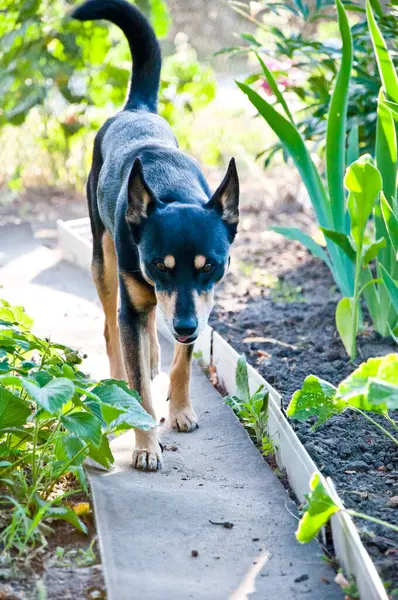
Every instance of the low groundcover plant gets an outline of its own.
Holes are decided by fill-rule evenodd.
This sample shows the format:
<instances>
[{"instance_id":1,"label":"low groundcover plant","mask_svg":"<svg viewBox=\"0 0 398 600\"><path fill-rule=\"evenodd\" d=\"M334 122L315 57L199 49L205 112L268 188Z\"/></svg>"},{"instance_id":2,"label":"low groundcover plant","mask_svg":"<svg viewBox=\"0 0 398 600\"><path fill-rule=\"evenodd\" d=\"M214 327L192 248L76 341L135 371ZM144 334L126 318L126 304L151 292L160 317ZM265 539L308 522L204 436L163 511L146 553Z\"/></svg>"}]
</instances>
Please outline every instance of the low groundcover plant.
<instances>
[{"instance_id":1,"label":"low groundcover plant","mask_svg":"<svg viewBox=\"0 0 398 600\"><path fill-rule=\"evenodd\" d=\"M0 547L5 551L15 549L22 553L26 548L45 542L44 531L48 531L48 521L54 519L66 520L84 533L87 527L65 500L81 489L61 484L68 473L73 474L83 490L88 491L83 464L87 456L108 469L114 461L108 439L109 434L117 434L131 428L149 429L155 426L155 420L141 407L139 395L123 381L108 379L96 382L79 370L82 358L79 352L67 346L36 337L31 331L33 322L21 306L12 306L4 300L0 300L0 503L7 524L0 533Z\"/></svg>"}]
</instances>

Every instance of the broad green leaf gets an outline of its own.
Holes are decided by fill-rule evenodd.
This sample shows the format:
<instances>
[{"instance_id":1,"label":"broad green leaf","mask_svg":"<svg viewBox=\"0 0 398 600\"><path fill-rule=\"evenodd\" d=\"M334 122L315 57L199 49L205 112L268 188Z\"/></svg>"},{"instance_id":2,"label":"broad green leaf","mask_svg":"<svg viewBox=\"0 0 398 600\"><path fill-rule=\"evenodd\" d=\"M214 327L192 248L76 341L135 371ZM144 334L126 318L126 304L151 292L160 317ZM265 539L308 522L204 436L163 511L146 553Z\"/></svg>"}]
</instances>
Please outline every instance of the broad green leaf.
<instances>
[{"instance_id":1,"label":"broad green leaf","mask_svg":"<svg viewBox=\"0 0 398 600\"><path fill-rule=\"evenodd\" d=\"M354 263L356 259L356 253L351 245L350 241L349 236L343 233L333 230L328 229L321 226L320 230L324 233L325 237L331 240L341 248L349 259Z\"/></svg>"},{"instance_id":2,"label":"broad green leaf","mask_svg":"<svg viewBox=\"0 0 398 600\"><path fill-rule=\"evenodd\" d=\"M391 302L396 312L398 312L398 287L397 283L393 280L391 276L387 271L382 264L378 264L378 268L381 276Z\"/></svg>"},{"instance_id":3,"label":"broad green leaf","mask_svg":"<svg viewBox=\"0 0 398 600\"><path fill-rule=\"evenodd\" d=\"M380 250L386 247L386 242L385 238L382 238L364 247L364 251L363 258L363 266L366 267L370 262L376 258Z\"/></svg>"},{"instance_id":4,"label":"broad green leaf","mask_svg":"<svg viewBox=\"0 0 398 600\"><path fill-rule=\"evenodd\" d=\"M382 188L382 181L380 173L373 163L370 155L363 155L348 168L344 180L345 186L349 190L348 209L351 220L351 234L359 250L362 246L366 224L375 203Z\"/></svg>"},{"instance_id":5,"label":"broad green leaf","mask_svg":"<svg viewBox=\"0 0 398 600\"><path fill-rule=\"evenodd\" d=\"M302 388L294 393L287 410L287 415L301 422L308 420L311 417L317 417L316 428L333 415L339 413L346 408L343 404L335 401L336 388L328 382L313 375L308 375L305 380Z\"/></svg>"},{"instance_id":6,"label":"broad green leaf","mask_svg":"<svg viewBox=\"0 0 398 600\"><path fill-rule=\"evenodd\" d=\"M88 456L95 461L106 468L110 468L114 462L114 458L111 450L108 438L105 434L104 436L103 434L100 446L96 447L92 445L89 446Z\"/></svg>"},{"instance_id":7,"label":"broad green leaf","mask_svg":"<svg viewBox=\"0 0 398 600\"><path fill-rule=\"evenodd\" d=\"M0 430L12 427L18 427L24 425L31 412L28 404L12 393L1 385L0 386Z\"/></svg>"},{"instance_id":8,"label":"broad green leaf","mask_svg":"<svg viewBox=\"0 0 398 600\"><path fill-rule=\"evenodd\" d=\"M246 359L244 355L241 355L238 360L236 368L235 379L237 391L237 395L241 401L246 402L250 402L251 397L248 378L248 372Z\"/></svg>"},{"instance_id":9,"label":"broad green leaf","mask_svg":"<svg viewBox=\"0 0 398 600\"><path fill-rule=\"evenodd\" d=\"M382 177L383 184L382 187L384 194L388 199L396 195L397 175L397 147L396 130L393 116L391 111L382 100L386 100L382 90L380 90L378 103L377 114L376 147L376 163Z\"/></svg>"},{"instance_id":10,"label":"broad green leaf","mask_svg":"<svg viewBox=\"0 0 398 600\"><path fill-rule=\"evenodd\" d=\"M157 425L155 419L145 411L138 400L130 394L135 390L129 390L128 392L115 383L110 385L102 386L94 390L101 403L101 408L103 417L108 426L108 429L121 428L119 429L135 427L146 430L151 429Z\"/></svg>"},{"instance_id":11,"label":"broad green leaf","mask_svg":"<svg viewBox=\"0 0 398 600\"><path fill-rule=\"evenodd\" d=\"M258 59L262 68L264 74L270 87L276 98L283 108L289 120L293 123L293 118L286 102L283 96L278 87L278 85L272 73L264 62L258 54L256 53Z\"/></svg>"},{"instance_id":12,"label":"broad green leaf","mask_svg":"<svg viewBox=\"0 0 398 600\"><path fill-rule=\"evenodd\" d=\"M385 225L385 227L395 254L398 254L398 216L394 214L394 213L383 192L382 191L380 198L380 202L381 210Z\"/></svg>"},{"instance_id":13,"label":"broad green leaf","mask_svg":"<svg viewBox=\"0 0 398 600\"><path fill-rule=\"evenodd\" d=\"M373 412L382 413L388 410L394 410L398 408L398 354L391 354L381 357L372 358L359 366L353 373L340 383L337 390L336 397L347 403L347 405L364 410Z\"/></svg>"},{"instance_id":14,"label":"broad green leaf","mask_svg":"<svg viewBox=\"0 0 398 600\"><path fill-rule=\"evenodd\" d=\"M78 436L74 434L67 435L66 436L64 432L57 440L55 446L55 454L57 459L60 460L70 461L73 458L82 450L85 444ZM85 454L83 452L77 459L75 464L79 465L82 464L85 458Z\"/></svg>"},{"instance_id":15,"label":"broad green leaf","mask_svg":"<svg viewBox=\"0 0 398 600\"><path fill-rule=\"evenodd\" d=\"M297 241L305 246L311 253L319 258L324 261L327 266L331 269L333 269L327 254L319 244L309 235L296 228L292 227L285 227L276 226L269 228L273 231L280 234L293 241Z\"/></svg>"},{"instance_id":16,"label":"broad green leaf","mask_svg":"<svg viewBox=\"0 0 398 600\"><path fill-rule=\"evenodd\" d=\"M332 218L325 190L318 173L303 140L296 126L277 111L273 106L247 85L237 82L238 87L246 94L251 102L263 117L279 138L280 142L292 158L299 172L308 192L320 225L328 227L332 222Z\"/></svg>"},{"instance_id":17,"label":"broad green leaf","mask_svg":"<svg viewBox=\"0 0 398 600\"><path fill-rule=\"evenodd\" d=\"M340 508L334 501L329 494L325 486L323 479L319 474L315 473L312 478L310 484L310 493L308 497L308 503L304 514L300 520L296 534L297 540L302 543L306 543L314 539L322 528L329 520L332 515L339 512Z\"/></svg>"},{"instance_id":18,"label":"broad green leaf","mask_svg":"<svg viewBox=\"0 0 398 600\"><path fill-rule=\"evenodd\" d=\"M328 114L326 144L326 164L328 187L330 199L330 205L335 229L344 233L345 228L345 204L344 173L346 165L346 134L348 98L351 75L353 50L351 33L347 15L340 0L336 0L339 27L342 40L342 56L340 68L331 100Z\"/></svg>"},{"instance_id":19,"label":"broad green leaf","mask_svg":"<svg viewBox=\"0 0 398 600\"><path fill-rule=\"evenodd\" d=\"M74 385L69 379L63 378L54 379L42 387L40 387L31 381L25 378L22 378L22 382L25 389L40 407L46 410L50 414L54 414L59 412L64 404L71 400L74 394Z\"/></svg>"},{"instance_id":20,"label":"broad green leaf","mask_svg":"<svg viewBox=\"0 0 398 600\"><path fill-rule=\"evenodd\" d=\"M367 0L366 5L366 10L369 29L378 67L379 72L387 97L396 102L398 102L398 79L393 61L390 55L386 44L373 14L370 1Z\"/></svg>"},{"instance_id":21,"label":"broad green leaf","mask_svg":"<svg viewBox=\"0 0 398 600\"><path fill-rule=\"evenodd\" d=\"M339 302L336 309L336 326L343 343L348 355L351 357L355 354L355 342L358 329L358 312L356 309L356 304L354 298L343 297Z\"/></svg>"},{"instance_id":22,"label":"broad green leaf","mask_svg":"<svg viewBox=\"0 0 398 600\"><path fill-rule=\"evenodd\" d=\"M60 420L63 426L70 432L82 439L87 443L90 443L97 447L101 444L101 423L94 415L84 412L75 412L61 417Z\"/></svg>"}]
</instances>

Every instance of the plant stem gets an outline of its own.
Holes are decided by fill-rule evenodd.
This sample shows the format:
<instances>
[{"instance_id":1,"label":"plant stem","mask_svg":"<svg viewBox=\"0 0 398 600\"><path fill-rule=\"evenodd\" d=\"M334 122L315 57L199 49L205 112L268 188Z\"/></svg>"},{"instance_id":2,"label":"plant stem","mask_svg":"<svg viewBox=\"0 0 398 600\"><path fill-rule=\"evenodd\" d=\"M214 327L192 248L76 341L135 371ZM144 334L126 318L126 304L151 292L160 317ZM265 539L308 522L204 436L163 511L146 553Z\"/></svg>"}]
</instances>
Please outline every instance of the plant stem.
<instances>
[{"instance_id":1,"label":"plant stem","mask_svg":"<svg viewBox=\"0 0 398 600\"><path fill-rule=\"evenodd\" d=\"M397 430L398 430L398 424L392 419L388 413L387 411L386 413L384 413L385 418L386 418L393 427Z\"/></svg>"},{"instance_id":2,"label":"plant stem","mask_svg":"<svg viewBox=\"0 0 398 600\"><path fill-rule=\"evenodd\" d=\"M353 410L359 413L366 419L372 423L372 424L378 428L386 435L398 446L398 439L397 439L387 430L373 419L370 416L360 409L355 407L351 407L352 409Z\"/></svg>"},{"instance_id":3,"label":"plant stem","mask_svg":"<svg viewBox=\"0 0 398 600\"><path fill-rule=\"evenodd\" d=\"M345 512L352 516L364 519L378 524L393 530L398 533L398 526L396 526L392 524L377 518L349 509L345 509Z\"/></svg>"},{"instance_id":4,"label":"plant stem","mask_svg":"<svg viewBox=\"0 0 398 600\"><path fill-rule=\"evenodd\" d=\"M39 426L37 418L35 422L33 441L32 460L32 486L35 487L36 483L37 470L36 465L36 454Z\"/></svg>"},{"instance_id":5,"label":"plant stem","mask_svg":"<svg viewBox=\"0 0 398 600\"><path fill-rule=\"evenodd\" d=\"M357 249L356 258L355 268L354 291L354 303L353 316L352 329L351 346L351 350L350 354L351 360L355 360L357 351L356 339L358 328L358 308L360 295L359 284L361 271L362 261L362 242Z\"/></svg>"}]
</instances>

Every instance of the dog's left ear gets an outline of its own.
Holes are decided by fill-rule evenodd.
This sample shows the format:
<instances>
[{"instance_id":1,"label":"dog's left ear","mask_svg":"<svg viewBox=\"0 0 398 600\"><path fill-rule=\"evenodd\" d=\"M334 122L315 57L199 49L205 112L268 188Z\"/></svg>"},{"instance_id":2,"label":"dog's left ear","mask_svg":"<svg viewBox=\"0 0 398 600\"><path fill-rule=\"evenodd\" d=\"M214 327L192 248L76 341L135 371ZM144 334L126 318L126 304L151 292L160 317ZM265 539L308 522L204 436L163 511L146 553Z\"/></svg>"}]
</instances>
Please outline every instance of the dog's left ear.
<instances>
[{"instance_id":1,"label":"dog's left ear","mask_svg":"<svg viewBox=\"0 0 398 600\"><path fill-rule=\"evenodd\" d=\"M232 226L236 229L239 219L239 181L234 157L229 161L229 164L227 172L222 182L209 202L207 206L216 210L221 214L221 218L227 225Z\"/></svg>"},{"instance_id":2,"label":"dog's left ear","mask_svg":"<svg viewBox=\"0 0 398 600\"><path fill-rule=\"evenodd\" d=\"M126 221L130 224L136 226L140 225L143 219L147 218L154 207L156 202L154 195L145 181L141 162L139 158L136 158L129 177L128 186L128 205L126 213Z\"/></svg>"}]
</instances>

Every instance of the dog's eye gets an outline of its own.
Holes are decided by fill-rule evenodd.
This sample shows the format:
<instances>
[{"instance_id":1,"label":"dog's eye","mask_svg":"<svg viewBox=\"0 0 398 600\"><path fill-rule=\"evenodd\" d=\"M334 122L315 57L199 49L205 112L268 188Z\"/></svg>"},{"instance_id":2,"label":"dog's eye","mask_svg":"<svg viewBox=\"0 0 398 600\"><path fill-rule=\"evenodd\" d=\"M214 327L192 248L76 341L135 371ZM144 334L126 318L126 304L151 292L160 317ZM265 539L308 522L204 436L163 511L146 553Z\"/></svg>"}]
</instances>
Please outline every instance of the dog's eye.
<instances>
[{"instance_id":1,"label":"dog's eye","mask_svg":"<svg viewBox=\"0 0 398 600\"><path fill-rule=\"evenodd\" d=\"M204 266L203 266L201 270L205 273L209 273L212 270L213 266L211 263L207 262L206 262Z\"/></svg>"},{"instance_id":2,"label":"dog's eye","mask_svg":"<svg viewBox=\"0 0 398 600\"><path fill-rule=\"evenodd\" d=\"M163 262L157 261L159 262L155 262L155 267L161 272L166 272L167 270L167 268Z\"/></svg>"}]
</instances>

